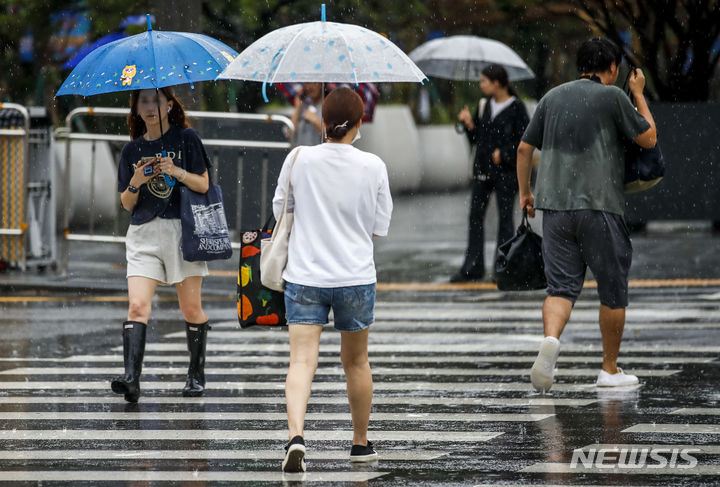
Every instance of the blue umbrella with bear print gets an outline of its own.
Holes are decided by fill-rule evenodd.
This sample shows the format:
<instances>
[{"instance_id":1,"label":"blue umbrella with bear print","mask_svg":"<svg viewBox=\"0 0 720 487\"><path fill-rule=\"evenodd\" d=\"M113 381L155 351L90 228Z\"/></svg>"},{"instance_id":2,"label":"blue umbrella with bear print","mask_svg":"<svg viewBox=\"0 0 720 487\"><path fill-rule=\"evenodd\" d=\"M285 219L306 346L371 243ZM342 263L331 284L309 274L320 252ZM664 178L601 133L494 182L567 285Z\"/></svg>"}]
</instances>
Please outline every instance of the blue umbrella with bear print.
<instances>
[{"instance_id":1,"label":"blue umbrella with bear print","mask_svg":"<svg viewBox=\"0 0 720 487\"><path fill-rule=\"evenodd\" d=\"M147 14L147 32L117 40L100 46L83 58L72 71L62 85L56 96L69 95L89 96L106 93L160 88L184 84L189 84L194 90L194 83L201 81L213 81L234 59L239 54L224 43L203 34L152 30L150 14ZM169 186L175 185L174 179L165 174Z\"/></svg>"}]
</instances>

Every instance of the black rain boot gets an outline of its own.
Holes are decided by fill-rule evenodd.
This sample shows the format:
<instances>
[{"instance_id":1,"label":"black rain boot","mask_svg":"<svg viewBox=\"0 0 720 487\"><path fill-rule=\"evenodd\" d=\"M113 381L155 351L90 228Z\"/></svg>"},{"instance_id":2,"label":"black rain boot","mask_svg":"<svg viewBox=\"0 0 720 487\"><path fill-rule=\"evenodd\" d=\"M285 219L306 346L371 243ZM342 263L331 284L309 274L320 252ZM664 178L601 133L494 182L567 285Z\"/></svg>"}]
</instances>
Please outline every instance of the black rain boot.
<instances>
[{"instance_id":1,"label":"black rain boot","mask_svg":"<svg viewBox=\"0 0 720 487\"><path fill-rule=\"evenodd\" d=\"M198 397L203 395L205 384L205 378L204 371L207 333L211 328L207 322L200 324L193 324L186 321L186 329L188 349L190 356L190 360L187 381L183 391L183 397Z\"/></svg>"},{"instance_id":2,"label":"black rain boot","mask_svg":"<svg viewBox=\"0 0 720 487\"><path fill-rule=\"evenodd\" d=\"M146 341L147 324L135 321L127 321L123 323L123 346L125 375L117 378L111 381L111 387L112 391L118 394L123 394L126 401L133 403L137 402L140 395L140 387L139 380L141 373Z\"/></svg>"}]
</instances>

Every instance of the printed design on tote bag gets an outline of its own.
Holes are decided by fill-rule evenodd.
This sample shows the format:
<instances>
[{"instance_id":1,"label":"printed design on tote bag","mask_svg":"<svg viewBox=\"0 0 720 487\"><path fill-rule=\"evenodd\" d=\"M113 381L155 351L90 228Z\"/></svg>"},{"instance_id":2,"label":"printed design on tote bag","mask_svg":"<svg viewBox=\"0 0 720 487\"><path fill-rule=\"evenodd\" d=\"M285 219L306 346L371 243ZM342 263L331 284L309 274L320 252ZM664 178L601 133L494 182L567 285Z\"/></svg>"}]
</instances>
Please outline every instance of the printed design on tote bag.
<instances>
[{"instance_id":1,"label":"printed design on tote bag","mask_svg":"<svg viewBox=\"0 0 720 487\"><path fill-rule=\"evenodd\" d=\"M228 232L228 228L225 216L222 210L222 203L216 203L209 205L191 205L195 225L194 234L200 238L200 250L211 251L223 251L229 249L230 243L222 236Z\"/></svg>"},{"instance_id":2,"label":"printed design on tote bag","mask_svg":"<svg viewBox=\"0 0 720 487\"><path fill-rule=\"evenodd\" d=\"M264 232L244 232L241 238L242 242L237 284L237 306L238 318L242 327L257 325L285 325L284 297L282 293L270 290L262 286L259 276L260 242L262 238L267 238L271 234Z\"/></svg>"},{"instance_id":3,"label":"printed design on tote bag","mask_svg":"<svg viewBox=\"0 0 720 487\"><path fill-rule=\"evenodd\" d=\"M223 211L217 211L222 209L222 203L217 203L210 205L191 205L195 226L194 234L201 237L209 237L228 232L228 226Z\"/></svg>"}]
</instances>

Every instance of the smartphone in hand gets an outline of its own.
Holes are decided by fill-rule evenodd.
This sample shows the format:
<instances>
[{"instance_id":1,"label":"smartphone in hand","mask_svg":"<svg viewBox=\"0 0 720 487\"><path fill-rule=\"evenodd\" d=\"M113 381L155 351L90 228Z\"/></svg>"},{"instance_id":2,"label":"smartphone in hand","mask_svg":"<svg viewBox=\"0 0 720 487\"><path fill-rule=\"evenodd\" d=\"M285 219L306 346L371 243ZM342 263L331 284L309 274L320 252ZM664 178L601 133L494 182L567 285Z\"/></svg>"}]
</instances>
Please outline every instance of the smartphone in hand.
<instances>
[{"instance_id":1,"label":"smartphone in hand","mask_svg":"<svg viewBox=\"0 0 720 487\"><path fill-rule=\"evenodd\" d=\"M151 157L142 157L140 161L144 164L149 162L150 161L154 162L152 164L148 164L143 167L143 174L146 176L152 176L154 173L154 163L157 159L158 158L153 156Z\"/></svg>"}]
</instances>

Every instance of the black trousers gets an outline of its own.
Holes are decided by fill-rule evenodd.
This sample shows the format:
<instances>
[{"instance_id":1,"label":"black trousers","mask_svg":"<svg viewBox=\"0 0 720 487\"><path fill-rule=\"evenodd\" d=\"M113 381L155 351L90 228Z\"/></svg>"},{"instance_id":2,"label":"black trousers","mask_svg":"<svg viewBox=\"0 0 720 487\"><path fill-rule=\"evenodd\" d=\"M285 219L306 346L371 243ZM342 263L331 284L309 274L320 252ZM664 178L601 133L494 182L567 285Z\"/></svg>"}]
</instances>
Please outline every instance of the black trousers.
<instances>
[{"instance_id":1,"label":"black trousers","mask_svg":"<svg viewBox=\"0 0 720 487\"><path fill-rule=\"evenodd\" d=\"M484 276L484 245L485 241L484 228L484 220L487 207L492 192L495 191L499 213L497 241L498 246L514 236L513 211L514 203L518 188L516 173L500 168L493 168L492 175L476 177L473 182L469 220L468 247L465 254L465 261L459 273L470 278L479 279Z\"/></svg>"}]
</instances>

